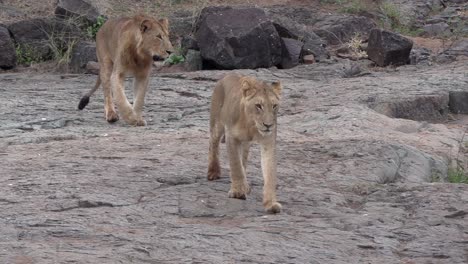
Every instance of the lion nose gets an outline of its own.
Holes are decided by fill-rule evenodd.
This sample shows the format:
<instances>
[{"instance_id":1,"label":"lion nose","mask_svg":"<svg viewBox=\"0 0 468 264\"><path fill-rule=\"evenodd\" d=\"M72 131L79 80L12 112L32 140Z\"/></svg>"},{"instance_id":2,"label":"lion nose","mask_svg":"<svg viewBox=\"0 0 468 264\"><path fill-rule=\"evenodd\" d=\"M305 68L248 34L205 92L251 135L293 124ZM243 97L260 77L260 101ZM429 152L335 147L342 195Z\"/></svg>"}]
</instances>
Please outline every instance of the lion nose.
<instances>
[{"instance_id":1,"label":"lion nose","mask_svg":"<svg viewBox=\"0 0 468 264\"><path fill-rule=\"evenodd\" d=\"M154 55L153 57L153 61L159 61L163 59L158 55Z\"/></svg>"},{"instance_id":2,"label":"lion nose","mask_svg":"<svg viewBox=\"0 0 468 264\"><path fill-rule=\"evenodd\" d=\"M264 126L268 129L272 127L273 125L274 124L269 124L263 123Z\"/></svg>"}]
</instances>

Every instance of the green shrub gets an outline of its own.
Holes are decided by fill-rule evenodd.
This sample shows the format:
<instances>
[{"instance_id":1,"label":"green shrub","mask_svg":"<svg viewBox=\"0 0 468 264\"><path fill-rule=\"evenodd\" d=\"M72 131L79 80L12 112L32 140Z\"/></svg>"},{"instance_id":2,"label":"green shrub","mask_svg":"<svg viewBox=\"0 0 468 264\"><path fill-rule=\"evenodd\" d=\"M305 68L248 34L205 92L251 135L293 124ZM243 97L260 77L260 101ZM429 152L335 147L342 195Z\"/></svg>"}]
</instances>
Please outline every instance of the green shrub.
<instances>
[{"instance_id":1,"label":"green shrub","mask_svg":"<svg viewBox=\"0 0 468 264\"><path fill-rule=\"evenodd\" d=\"M448 181L451 183L463 183L468 184L468 176L462 168L450 168L448 171Z\"/></svg>"},{"instance_id":2,"label":"green shrub","mask_svg":"<svg viewBox=\"0 0 468 264\"><path fill-rule=\"evenodd\" d=\"M17 60L18 64L23 65L30 65L34 63L42 62L43 60L31 46L27 45L22 45L18 44L17 46L16 44L16 50Z\"/></svg>"},{"instance_id":3,"label":"green shrub","mask_svg":"<svg viewBox=\"0 0 468 264\"><path fill-rule=\"evenodd\" d=\"M89 38L95 39L96 37L96 35L99 30L106 21L106 18L102 16L98 16L96 23L87 27L87 34Z\"/></svg>"},{"instance_id":4,"label":"green shrub","mask_svg":"<svg viewBox=\"0 0 468 264\"><path fill-rule=\"evenodd\" d=\"M181 63L185 61L185 59L183 55L181 55L171 54L164 62L164 64L168 64L172 65Z\"/></svg>"},{"instance_id":5,"label":"green shrub","mask_svg":"<svg viewBox=\"0 0 468 264\"><path fill-rule=\"evenodd\" d=\"M340 9L341 12L352 14L358 14L362 12L367 10L365 4L361 2L363 1L357 0L353 0L350 4L345 6Z\"/></svg>"}]
</instances>

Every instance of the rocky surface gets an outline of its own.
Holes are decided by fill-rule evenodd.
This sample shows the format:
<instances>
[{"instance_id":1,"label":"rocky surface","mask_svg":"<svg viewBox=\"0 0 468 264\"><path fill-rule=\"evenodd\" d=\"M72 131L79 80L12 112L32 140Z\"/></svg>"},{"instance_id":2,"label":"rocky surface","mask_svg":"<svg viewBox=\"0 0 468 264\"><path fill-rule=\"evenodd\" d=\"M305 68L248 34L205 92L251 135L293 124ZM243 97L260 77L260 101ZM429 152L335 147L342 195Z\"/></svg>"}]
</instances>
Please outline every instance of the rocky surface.
<instances>
[{"instance_id":1,"label":"rocky surface","mask_svg":"<svg viewBox=\"0 0 468 264\"><path fill-rule=\"evenodd\" d=\"M246 201L228 198L229 180L225 149L222 145L222 178L214 183L206 180L208 137L209 98L216 80L227 72L209 71L178 74L159 74L152 78L144 112L148 123L148 127L130 127L121 122L110 124L104 121L102 91L97 92L84 112L76 110L79 98L94 85L96 76L80 75L38 75L11 73L0 75L0 90L4 99L0 107L0 226L0 259L4 263L357 263L468 263L468 185L445 183L449 159L465 159L464 146L466 123L434 123L392 118L370 108L378 102L432 101L431 97L449 98L450 92L465 90L467 85L466 62L459 62L441 67L406 66L386 71L372 71L365 75L350 75L343 73L358 66L348 61L340 61L334 64L317 63L286 70L243 70L238 72L269 80L281 80L284 88L279 120L278 148L279 198L285 209L278 215L265 214L261 205L262 181L258 146L253 148L247 172L253 190ZM434 109L419 109L417 103L411 111L438 111Z\"/></svg>"}]
</instances>

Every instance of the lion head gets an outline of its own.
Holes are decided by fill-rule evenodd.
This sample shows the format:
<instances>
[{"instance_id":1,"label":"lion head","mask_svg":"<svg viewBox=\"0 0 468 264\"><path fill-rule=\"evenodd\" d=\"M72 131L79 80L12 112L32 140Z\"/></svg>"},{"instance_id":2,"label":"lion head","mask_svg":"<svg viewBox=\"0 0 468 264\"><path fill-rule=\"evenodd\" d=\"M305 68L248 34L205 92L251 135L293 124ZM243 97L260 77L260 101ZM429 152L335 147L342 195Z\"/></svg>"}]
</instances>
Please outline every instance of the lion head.
<instances>
[{"instance_id":1,"label":"lion head","mask_svg":"<svg viewBox=\"0 0 468 264\"><path fill-rule=\"evenodd\" d=\"M279 106L281 90L282 88L280 82L267 83L250 77L243 77L241 80L242 102L246 116L253 122L261 135L268 135L276 130L276 123Z\"/></svg>"},{"instance_id":2,"label":"lion head","mask_svg":"<svg viewBox=\"0 0 468 264\"><path fill-rule=\"evenodd\" d=\"M161 19L157 20L153 18L147 17L141 18L140 30L142 35L142 39L139 48L145 52L151 54L154 61L162 60L166 59L174 50L174 49L169 39L169 23L167 19Z\"/></svg>"}]
</instances>

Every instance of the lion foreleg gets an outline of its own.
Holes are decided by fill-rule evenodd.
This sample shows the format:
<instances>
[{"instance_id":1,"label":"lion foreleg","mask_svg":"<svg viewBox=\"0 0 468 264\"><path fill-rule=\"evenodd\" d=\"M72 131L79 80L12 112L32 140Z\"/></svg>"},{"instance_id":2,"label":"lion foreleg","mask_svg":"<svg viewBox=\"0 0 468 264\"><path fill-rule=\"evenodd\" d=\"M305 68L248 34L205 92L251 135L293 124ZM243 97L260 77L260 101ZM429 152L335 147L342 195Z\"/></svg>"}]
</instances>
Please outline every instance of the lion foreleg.
<instances>
[{"instance_id":1,"label":"lion foreleg","mask_svg":"<svg viewBox=\"0 0 468 264\"><path fill-rule=\"evenodd\" d=\"M276 161L275 139L269 139L267 142L261 142L261 164L264 181L263 200L263 204L267 212L276 213L281 212L281 204L277 202L276 197L277 176L276 165Z\"/></svg>"},{"instance_id":2,"label":"lion foreleg","mask_svg":"<svg viewBox=\"0 0 468 264\"><path fill-rule=\"evenodd\" d=\"M149 77L147 76L143 76L139 77L135 77L134 82L134 99L133 108L138 119L138 124L136 125L140 125L142 126L146 125L146 121L143 119L142 115L143 105L144 107L145 96L148 89Z\"/></svg>"},{"instance_id":3,"label":"lion foreleg","mask_svg":"<svg viewBox=\"0 0 468 264\"><path fill-rule=\"evenodd\" d=\"M231 198L246 199L246 195L250 192L250 188L247 182L246 178L245 171L242 165L241 152L242 149L241 144L238 140L232 138L228 135L226 135L226 140L227 146L230 165L231 187L229 193L229 197Z\"/></svg>"}]
</instances>

